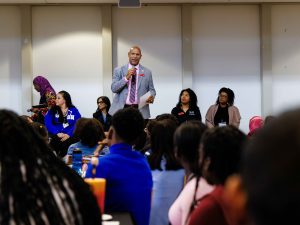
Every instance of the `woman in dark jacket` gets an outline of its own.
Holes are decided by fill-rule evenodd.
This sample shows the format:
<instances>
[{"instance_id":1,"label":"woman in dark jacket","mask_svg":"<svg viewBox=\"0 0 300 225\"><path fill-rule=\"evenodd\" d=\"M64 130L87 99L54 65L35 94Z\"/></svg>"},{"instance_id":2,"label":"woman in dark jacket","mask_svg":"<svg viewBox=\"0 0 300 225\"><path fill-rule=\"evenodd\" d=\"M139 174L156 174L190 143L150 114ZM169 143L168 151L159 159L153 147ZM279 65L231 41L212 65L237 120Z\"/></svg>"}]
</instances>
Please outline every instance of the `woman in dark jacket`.
<instances>
[{"instance_id":1,"label":"woman in dark jacket","mask_svg":"<svg viewBox=\"0 0 300 225\"><path fill-rule=\"evenodd\" d=\"M110 108L111 104L109 98L105 96L100 96L102 97L98 97L97 102L97 103L98 106L96 111L93 115L93 119L94 118L100 121L102 125L105 132L107 132L108 131L111 124L111 119L112 117L108 112Z\"/></svg>"},{"instance_id":2,"label":"woman in dark jacket","mask_svg":"<svg viewBox=\"0 0 300 225\"><path fill-rule=\"evenodd\" d=\"M179 123L180 124L189 120L197 120L201 121L201 114L198 106L197 105L197 97L195 93L192 89L188 88L182 90L179 96L179 100L176 106L172 109L171 114L172 114L178 119Z\"/></svg>"}]
</instances>

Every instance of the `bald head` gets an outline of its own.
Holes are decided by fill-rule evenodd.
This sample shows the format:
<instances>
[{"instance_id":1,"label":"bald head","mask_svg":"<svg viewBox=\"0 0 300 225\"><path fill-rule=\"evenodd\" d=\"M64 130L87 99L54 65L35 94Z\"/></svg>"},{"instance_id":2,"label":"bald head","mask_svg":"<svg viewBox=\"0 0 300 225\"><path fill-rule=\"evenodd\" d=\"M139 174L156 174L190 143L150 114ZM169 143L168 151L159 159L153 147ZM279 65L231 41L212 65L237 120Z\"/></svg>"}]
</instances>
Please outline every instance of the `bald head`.
<instances>
[{"instance_id":1,"label":"bald head","mask_svg":"<svg viewBox=\"0 0 300 225\"><path fill-rule=\"evenodd\" d=\"M141 48L138 46L132 46L129 51L129 53L133 51L134 50L138 50L140 53L141 55Z\"/></svg>"},{"instance_id":2,"label":"bald head","mask_svg":"<svg viewBox=\"0 0 300 225\"><path fill-rule=\"evenodd\" d=\"M128 54L129 61L131 65L135 66L138 65L140 60L142 56L140 47L136 46L132 46L129 51Z\"/></svg>"}]
</instances>

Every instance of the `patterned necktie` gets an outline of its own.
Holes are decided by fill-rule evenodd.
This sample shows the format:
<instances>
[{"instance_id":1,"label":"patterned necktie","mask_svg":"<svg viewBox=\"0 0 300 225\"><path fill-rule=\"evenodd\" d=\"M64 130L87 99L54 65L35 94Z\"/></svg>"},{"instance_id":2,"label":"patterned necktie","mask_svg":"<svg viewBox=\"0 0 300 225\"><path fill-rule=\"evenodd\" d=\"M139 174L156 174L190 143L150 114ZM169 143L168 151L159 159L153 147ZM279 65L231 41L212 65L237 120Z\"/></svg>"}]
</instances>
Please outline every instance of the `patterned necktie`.
<instances>
[{"instance_id":1,"label":"patterned necktie","mask_svg":"<svg viewBox=\"0 0 300 225\"><path fill-rule=\"evenodd\" d=\"M135 97L136 83L136 74L132 76L131 79L131 83L130 94L129 101L132 103L136 102L135 101Z\"/></svg>"}]
</instances>

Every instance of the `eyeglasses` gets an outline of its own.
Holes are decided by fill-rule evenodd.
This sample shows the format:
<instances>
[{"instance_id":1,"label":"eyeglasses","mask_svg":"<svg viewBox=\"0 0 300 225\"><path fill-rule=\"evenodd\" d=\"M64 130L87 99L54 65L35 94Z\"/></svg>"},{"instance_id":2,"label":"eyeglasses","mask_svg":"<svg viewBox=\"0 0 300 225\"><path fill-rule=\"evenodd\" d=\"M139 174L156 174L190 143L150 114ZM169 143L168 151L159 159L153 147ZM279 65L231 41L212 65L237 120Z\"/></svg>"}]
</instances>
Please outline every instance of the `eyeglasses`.
<instances>
[{"instance_id":1,"label":"eyeglasses","mask_svg":"<svg viewBox=\"0 0 300 225\"><path fill-rule=\"evenodd\" d=\"M105 102L102 101L98 101L97 104L101 104Z\"/></svg>"}]
</instances>

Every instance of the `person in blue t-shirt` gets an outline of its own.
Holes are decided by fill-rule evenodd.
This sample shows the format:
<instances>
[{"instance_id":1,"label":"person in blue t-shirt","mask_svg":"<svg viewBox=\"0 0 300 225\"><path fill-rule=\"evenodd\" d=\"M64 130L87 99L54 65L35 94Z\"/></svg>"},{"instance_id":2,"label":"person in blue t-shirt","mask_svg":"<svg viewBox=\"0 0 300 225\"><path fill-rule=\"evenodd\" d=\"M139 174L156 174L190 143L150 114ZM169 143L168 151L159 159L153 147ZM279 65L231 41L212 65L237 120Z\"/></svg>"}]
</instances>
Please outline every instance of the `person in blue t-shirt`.
<instances>
[{"instance_id":1,"label":"person in blue t-shirt","mask_svg":"<svg viewBox=\"0 0 300 225\"><path fill-rule=\"evenodd\" d=\"M74 131L74 136L78 137L81 140L69 146L67 154L65 158L65 163L69 164L71 160L73 155L73 151L78 148L82 151L82 156L86 156L89 157L93 155L94 155L95 151L99 148L99 154L103 155L108 153L109 150L107 146L103 142L103 141L106 137L101 124L97 119L91 118L81 118L77 120L76 125ZM101 148L99 145L100 143L102 146Z\"/></svg>"},{"instance_id":2,"label":"person in blue t-shirt","mask_svg":"<svg viewBox=\"0 0 300 225\"><path fill-rule=\"evenodd\" d=\"M112 124L108 134L108 138L111 145L109 154L99 158L99 162L94 171L93 169L94 165L90 164L86 173L87 178L91 177L106 178L105 213L116 212L128 212L131 214L137 225L148 225L149 221L151 201L152 181L152 177L150 168L146 159L140 152L134 151L132 147L144 129L144 120L140 112L134 108L130 107L119 110L112 116Z\"/></svg>"}]
</instances>

